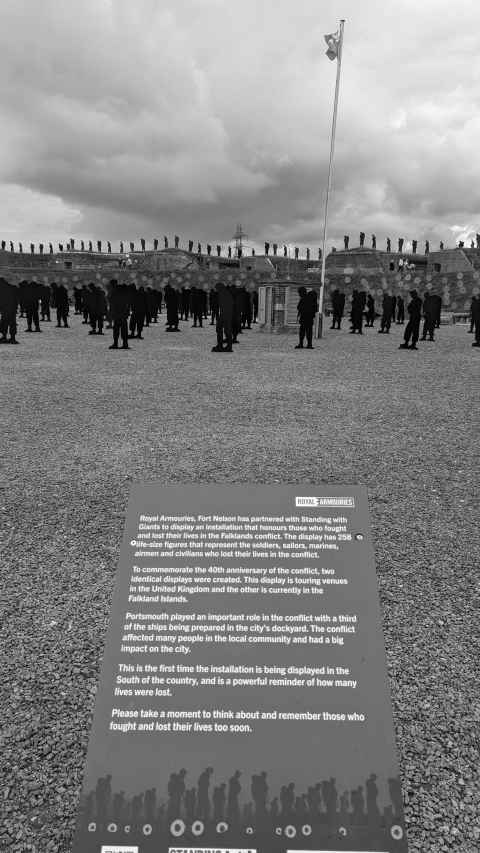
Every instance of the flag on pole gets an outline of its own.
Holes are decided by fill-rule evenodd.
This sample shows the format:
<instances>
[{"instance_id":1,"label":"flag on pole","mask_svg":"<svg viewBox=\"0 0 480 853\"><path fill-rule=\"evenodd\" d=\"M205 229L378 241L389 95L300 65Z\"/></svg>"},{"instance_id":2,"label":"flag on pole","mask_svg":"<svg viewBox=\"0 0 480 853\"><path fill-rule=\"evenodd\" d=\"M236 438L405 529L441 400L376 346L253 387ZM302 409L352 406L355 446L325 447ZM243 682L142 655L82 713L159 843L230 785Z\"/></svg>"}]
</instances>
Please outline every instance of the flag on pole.
<instances>
[{"instance_id":1,"label":"flag on pole","mask_svg":"<svg viewBox=\"0 0 480 853\"><path fill-rule=\"evenodd\" d=\"M324 36L325 41L328 47L326 54L331 61L338 58L340 38L340 34L338 30L336 33L330 34Z\"/></svg>"}]
</instances>

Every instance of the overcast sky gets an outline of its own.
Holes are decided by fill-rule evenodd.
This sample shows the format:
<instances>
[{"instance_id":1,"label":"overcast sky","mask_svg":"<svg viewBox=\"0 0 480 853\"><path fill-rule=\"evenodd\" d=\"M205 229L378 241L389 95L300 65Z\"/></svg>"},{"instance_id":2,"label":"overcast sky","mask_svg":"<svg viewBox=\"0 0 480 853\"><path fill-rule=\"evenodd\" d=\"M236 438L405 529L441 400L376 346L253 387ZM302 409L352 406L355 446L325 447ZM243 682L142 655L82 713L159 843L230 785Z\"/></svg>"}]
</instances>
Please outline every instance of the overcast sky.
<instances>
[{"instance_id":1,"label":"overcast sky","mask_svg":"<svg viewBox=\"0 0 480 853\"><path fill-rule=\"evenodd\" d=\"M480 230L480 4L474 0L250 0L84 0L3 0L0 33L0 238L28 243L82 239L125 241L179 235L183 246L188 240L228 245L239 221L249 235L249 246L261 247L265 240L316 249L321 243L336 65L326 57L324 35L337 29L340 17L346 18L334 171L329 222L329 245L343 246L343 234L351 234L350 245L358 245L359 230L374 234L383 249L386 237L425 240L453 245Z\"/></svg>"}]
</instances>

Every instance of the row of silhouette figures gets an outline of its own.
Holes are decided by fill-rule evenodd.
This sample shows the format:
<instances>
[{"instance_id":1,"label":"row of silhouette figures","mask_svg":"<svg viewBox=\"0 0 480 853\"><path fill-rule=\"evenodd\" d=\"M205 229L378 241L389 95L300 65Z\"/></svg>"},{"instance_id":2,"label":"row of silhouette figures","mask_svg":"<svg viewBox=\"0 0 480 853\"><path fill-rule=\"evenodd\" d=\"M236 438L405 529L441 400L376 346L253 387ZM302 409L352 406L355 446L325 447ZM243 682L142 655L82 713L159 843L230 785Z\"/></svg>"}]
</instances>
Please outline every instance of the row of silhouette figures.
<instances>
[{"instance_id":1,"label":"row of silhouette figures","mask_svg":"<svg viewBox=\"0 0 480 853\"><path fill-rule=\"evenodd\" d=\"M250 790L251 802L241 805L242 784L240 771L236 770L228 782L212 785L213 767L207 767L200 775L195 786L188 787L186 769L171 774L168 783L168 800L159 803L155 787L128 798L123 791L113 793L110 775L99 779L96 788L85 798L84 813L86 820L102 823L112 821L135 824L145 822L166 828L175 820L182 819L189 824L198 819L205 823L225 821L230 825L269 825L277 822L318 823L336 824L339 820L353 825L378 827L384 823L401 819L403 806L401 784L398 777L388 779L391 805L385 807L382 815L377 804L378 791L375 774L371 773L364 786L344 792L339 796L334 778L318 782L299 795L296 791L294 781L282 786L279 795L270 800L267 773L263 771L251 777Z\"/></svg>"},{"instance_id":2,"label":"row of silhouette figures","mask_svg":"<svg viewBox=\"0 0 480 853\"><path fill-rule=\"evenodd\" d=\"M75 238L71 238L68 243L58 243L59 251L75 251ZM80 243L80 251L93 252L93 242L88 240L88 250L85 243L82 239ZM480 234L476 234L476 243L471 239L470 248L480 248ZM359 240L360 248L364 248L366 234L360 231ZM398 238L398 253L403 252L405 238ZM371 249L377 249L376 234L371 234ZM348 251L350 235L344 235L344 249ZM391 253L391 237L386 237L386 251ZM412 253L417 254L418 240L412 240ZM146 252L146 240L141 237L140 242L141 251ZM430 254L430 243L427 239L425 243L424 254ZM273 255L277 257L278 249L278 243L272 243ZM102 252L102 240L96 240L97 252ZM120 255L125 253L124 241L120 241L119 247ZM194 247L194 240L189 240L188 251L192 254ZM212 254L213 246L207 243L206 250L208 257ZM243 252L242 247L236 247L235 252L237 257L241 257ZM174 241L174 247L178 250L180 238L175 234ZM270 242L265 242L265 255L268 256L270 251ZM295 260L299 259L300 248L295 246L294 250ZM106 241L107 253L112 253L112 242ZM158 250L159 241L157 237L153 241L154 252ZM135 251L135 241L129 241L130 253ZM217 256L220 257L222 252L222 246L216 245ZM169 242L168 237L164 236L164 247L169 249ZM0 244L2 251L6 251L6 241L2 240ZM44 244L40 243L38 247L40 254L44 254ZM35 254L35 244L30 242L30 253ZM200 241L197 245L197 253L202 254L202 247ZM284 258L288 255L288 248L284 244L283 249ZM50 254L54 253L53 243L48 244ZM232 247L228 245L228 257L232 258ZM306 259L310 261L310 249L306 248ZM14 243L10 240L10 251L14 252ZM23 254L23 244L19 242L19 252ZM459 241L458 248L464 248L464 241ZM321 259L322 255L321 249L318 249L318 258ZM444 250L444 243L440 241L440 250ZM253 257L256 249L251 249Z\"/></svg>"}]
</instances>

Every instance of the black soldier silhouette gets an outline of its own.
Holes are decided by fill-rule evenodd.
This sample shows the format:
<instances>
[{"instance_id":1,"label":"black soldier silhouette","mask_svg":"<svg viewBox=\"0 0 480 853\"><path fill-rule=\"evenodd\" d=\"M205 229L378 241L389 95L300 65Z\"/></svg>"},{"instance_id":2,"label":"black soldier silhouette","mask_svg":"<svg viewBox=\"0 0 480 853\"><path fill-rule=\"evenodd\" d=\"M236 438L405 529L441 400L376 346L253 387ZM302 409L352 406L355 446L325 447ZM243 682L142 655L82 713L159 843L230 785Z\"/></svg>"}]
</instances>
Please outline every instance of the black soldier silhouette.
<instances>
[{"instance_id":1,"label":"black soldier silhouette","mask_svg":"<svg viewBox=\"0 0 480 853\"><path fill-rule=\"evenodd\" d=\"M216 246L217 256L220 257L221 255L221 246L219 245Z\"/></svg>"},{"instance_id":2,"label":"black soldier silhouette","mask_svg":"<svg viewBox=\"0 0 480 853\"><path fill-rule=\"evenodd\" d=\"M144 812L146 821L151 824L155 823L156 815L156 792L155 788L151 788L145 792L144 803Z\"/></svg>"},{"instance_id":3,"label":"black soldier silhouette","mask_svg":"<svg viewBox=\"0 0 480 853\"><path fill-rule=\"evenodd\" d=\"M344 249L347 250L348 250L349 246L349 235L344 235Z\"/></svg>"},{"instance_id":4,"label":"black soldier silhouette","mask_svg":"<svg viewBox=\"0 0 480 853\"><path fill-rule=\"evenodd\" d=\"M273 252L274 256L277 256L278 245L279 244L275 243L273 245Z\"/></svg>"},{"instance_id":5,"label":"black soldier silhouette","mask_svg":"<svg viewBox=\"0 0 480 853\"><path fill-rule=\"evenodd\" d=\"M378 826L380 819L380 812L377 804L378 788L375 781L377 777L376 774L371 774L366 783L366 790L367 810L368 822L370 826Z\"/></svg>"},{"instance_id":6,"label":"black soldier silhouette","mask_svg":"<svg viewBox=\"0 0 480 853\"><path fill-rule=\"evenodd\" d=\"M207 254L210 258L211 255L212 247L210 244L207 244Z\"/></svg>"},{"instance_id":7,"label":"black soldier silhouette","mask_svg":"<svg viewBox=\"0 0 480 853\"><path fill-rule=\"evenodd\" d=\"M398 252L400 253L403 251L404 239L405 238L399 238L398 241Z\"/></svg>"},{"instance_id":8,"label":"black soldier silhouette","mask_svg":"<svg viewBox=\"0 0 480 853\"><path fill-rule=\"evenodd\" d=\"M265 242L265 255L268 256L269 252L270 244L267 242Z\"/></svg>"},{"instance_id":9,"label":"black soldier silhouette","mask_svg":"<svg viewBox=\"0 0 480 853\"><path fill-rule=\"evenodd\" d=\"M201 774L198 780L198 805L197 810L199 818L205 821L209 821L211 807L209 793L209 789L211 778L213 771L213 767L207 767Z\"/></svg>"},{"instance_id":10,"label":"black soldier silhouette","mask_svg":"<svg viewBox=\"0 0 480 853\"><path fill-rule=\"evenodd\" d=\"M255 808L255 813L257 817L264 817L267 812L267 802L268 792L267 775L266 771L262 771L260 774L252 776L251 787L251 793Z\"/></svg>"},{"instance_id":11,"label":"black soldier silhouette","mask_svg":"<svg viewBox=\"0 0 480 853\"><path fill-rule=\"evenodd\" d=\"M308 262L310 259L310 250L308 247L306 250L306 256Z\"/></svg>"},{"instance_id":12,"label":"black soldier silhouette","mask_svg":"<svg viewBox=\"0 0 480 853\"><path fill-rule=\"evenodd\" d=\"M425 254L429 254L430 249L430 245L428 240L426 240L425 245Z\"/></svg>"},{"instance_id":13,"label":"black soldier silhouette","mask_svg":"<svg viewBox=\"0 0 480 853\"><path fill-rule=\"evenodd\" d=\"M376 235L374 234L372 234L372 249L376 249Z\"/></svg>"},{"instance_id":14,"label":"black soldier silhouette","mask_svg":"<svg viewBox=\"0 0 480 853\"><path fill-rule=\"evenodd\" d=\"M387 249L386 250L387 252L391 252L391 238L388 237L386 241L387 245Z\"/></svg>"},{"instance_id":15,"label":"black soldier silhouette","mask_svg":"<svg viewBox=\"0 0 480 853\"><path fill-rule=\"evenodd\" d=\"M287 785L282 786L280 793L281 815L283 819L290 819L293 815L295 799L295 784L292 782Z\"/></svg>"},{"instance_id":16,"label":"black soldier silhouette","mask_svg":"<svg viewBox=\"0 0 480 853\"><path fill-rule=\"evenodd\" d=\"M195 820L196 816L196 788L190 788L186 790L184 799L185 805L185 811L187 822L191 824Z\"/></svg>"},{"instance_id":17,"label":"black soldier silhouette","mask_svg":"<svg viewBox=\"0 0 480 853\"><path fill-rule=\"evenodd\" d=\"M145 244L146 246L145 239L143 238L141 238L141 251L144 252L145 252Z\"/></svg>"},{"instance_id":18,"label":"black soldier silhouette","mask_svg":"<svg viewBox=\"0 0 480 853\"><path fill-rule=\"evenodd\" d=\"M99 254L102 250L102 241L98 240L97 243L97 247Z\"/></svg>"},{"instance_id":19,"label":"black soldier silhouette","mask_svg":"<svg viewBox=\"0 0 480 853\"><path fill-rule=\"evenodd\" d=\"M110 253L112 252L111 242L109 241L107 241L107 252Z\"/></svg>"},{"instance_id":20,"label":"black soldier silhouette","mask_svg":"<svg viewBox=\"0 0 480 853\"><path fill-rule=\"evenodd\" d=\"M230 245L228 248L228 257L231 258L232 256L232 250Z\"/></svg>"},{"instance_id":21,"label":"black soldier silhouette","mask_svg":"<svg viewBox=\"0 0 480 853\"><path fill-rule=\"evenodd\" d=\"M363 248L364 246L365 237L365 233L364 232L360 232L359 238L360 240L360 247Z\"/></svg>"},{"instance_id":22,"label":"black soldier silhouette","mask_svg":"<svg viewBox=\"0 0 480 853\"><path fill-rule=\"evenodd\" d=\"M412 250L413 254L416 254L417 250L417 240L413 240L412 243Z\"/></svg>"},{"instance_id":23,"label":"black soldier silhouette","mask_svg":"<svg viewBox=\"0 0 480 853\"><path fill-rule=\"evenodd\" d=\"M154 238L154 251L157 251L158 249L158 245L159 241L158 238Z\"/></svg>"},{"instance_id":24,"label":"black soldier silhouette","mask_svg":"<svg viewBox=\"0 0 480 853\"><path fill-rule=\"evenodd\" d=\"M168 240L167 236L164 236L164 248L167 249L169 247Z\"/></svg>"},{"instance_id":25,"label":"black soldier silhouette","mask_svg":"<svg viewBox=\"0 0 480 853\"><path fill-rule=\"evenodd\" d=\"M130 251L133 252L135 247L134 246L134 242L132 241L130 241Z\"/></svg>"},{"instance_id":26,"label":"black soldier silhouette","mask_svg":"<svg viewBox=\"0 0 480 853\"><path fill-rule=\"evenodd\" d=\"M168 797L167 816L169 820L174 820L180 817L183 797L185 792L185 782L186 770L182 769L177 773L172 773L169 778L168 787Z\"/></svg>"},{"instance_id":27,"label":"black soldier silhouette","mask_svg":"<svg viewBox=\"0 0 480 853\"><path fill-rule=\"evenodd\" d=\"M179 236L175 235L174 237L175 249L178 249L179 247Z\"/></svg>"},{"instance_id":28,"label":"black soldier silhouette","mask_svg":"<svg viewBox=\"0 0 480 853\"><path fill-rule=\"evenodd\" d=\"M241 791L241 786L240 781L241 771L236 770L234 774L230 779L228 784L227 807L227 821L232 824L237 824L240 819L240 810L239 799Z\"/></svg>"},{"instance_id":29,"label":"black soldier silhouette","mask_svg":"<svg viewBox=\"0 0 480 853\"><path fill-rule=\"evenodd\" d=\"M197 250L197 254L201 254L201 244L202 243L198 242Z\"/></svg>"}]
</instances>

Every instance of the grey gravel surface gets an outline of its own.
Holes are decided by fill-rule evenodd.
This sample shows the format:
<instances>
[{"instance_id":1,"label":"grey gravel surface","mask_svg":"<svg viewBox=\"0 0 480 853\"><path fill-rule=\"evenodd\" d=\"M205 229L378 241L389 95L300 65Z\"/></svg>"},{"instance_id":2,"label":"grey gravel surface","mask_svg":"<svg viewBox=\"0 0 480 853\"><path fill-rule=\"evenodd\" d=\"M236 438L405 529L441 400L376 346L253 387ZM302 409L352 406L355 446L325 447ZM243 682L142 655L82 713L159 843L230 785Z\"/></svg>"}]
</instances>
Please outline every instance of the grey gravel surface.
<instances>
[{"instance_id":1,"label":"grey gravel surface","mask_svg":"<svg viewBox=\"0 0 480 853\"><path fill-rule=\"evenodd\" d=\"M472 853L480 850L480 797L479 764L480 698L478 478L480 356L464 326L440 328L436 343L419 343L419 352L399 351L400 326L387 337L367 328L362 337L329 330L313 351L294 351L295 337L263 335L255 328L241 335L232 355L209 352L216 339L210 326L200 330L182 322L180 334L166 334L163 315L128 352L109 352L110 337L91 337L76 316L69 331L44 322L42 335L19 332L20 347L0 346L0 426L1 690L0 849L18 853L70 850L130 484L138 480L172 483L356 483L368 486L386 649L410 851Z\"/></svg>"}]
</instances>

